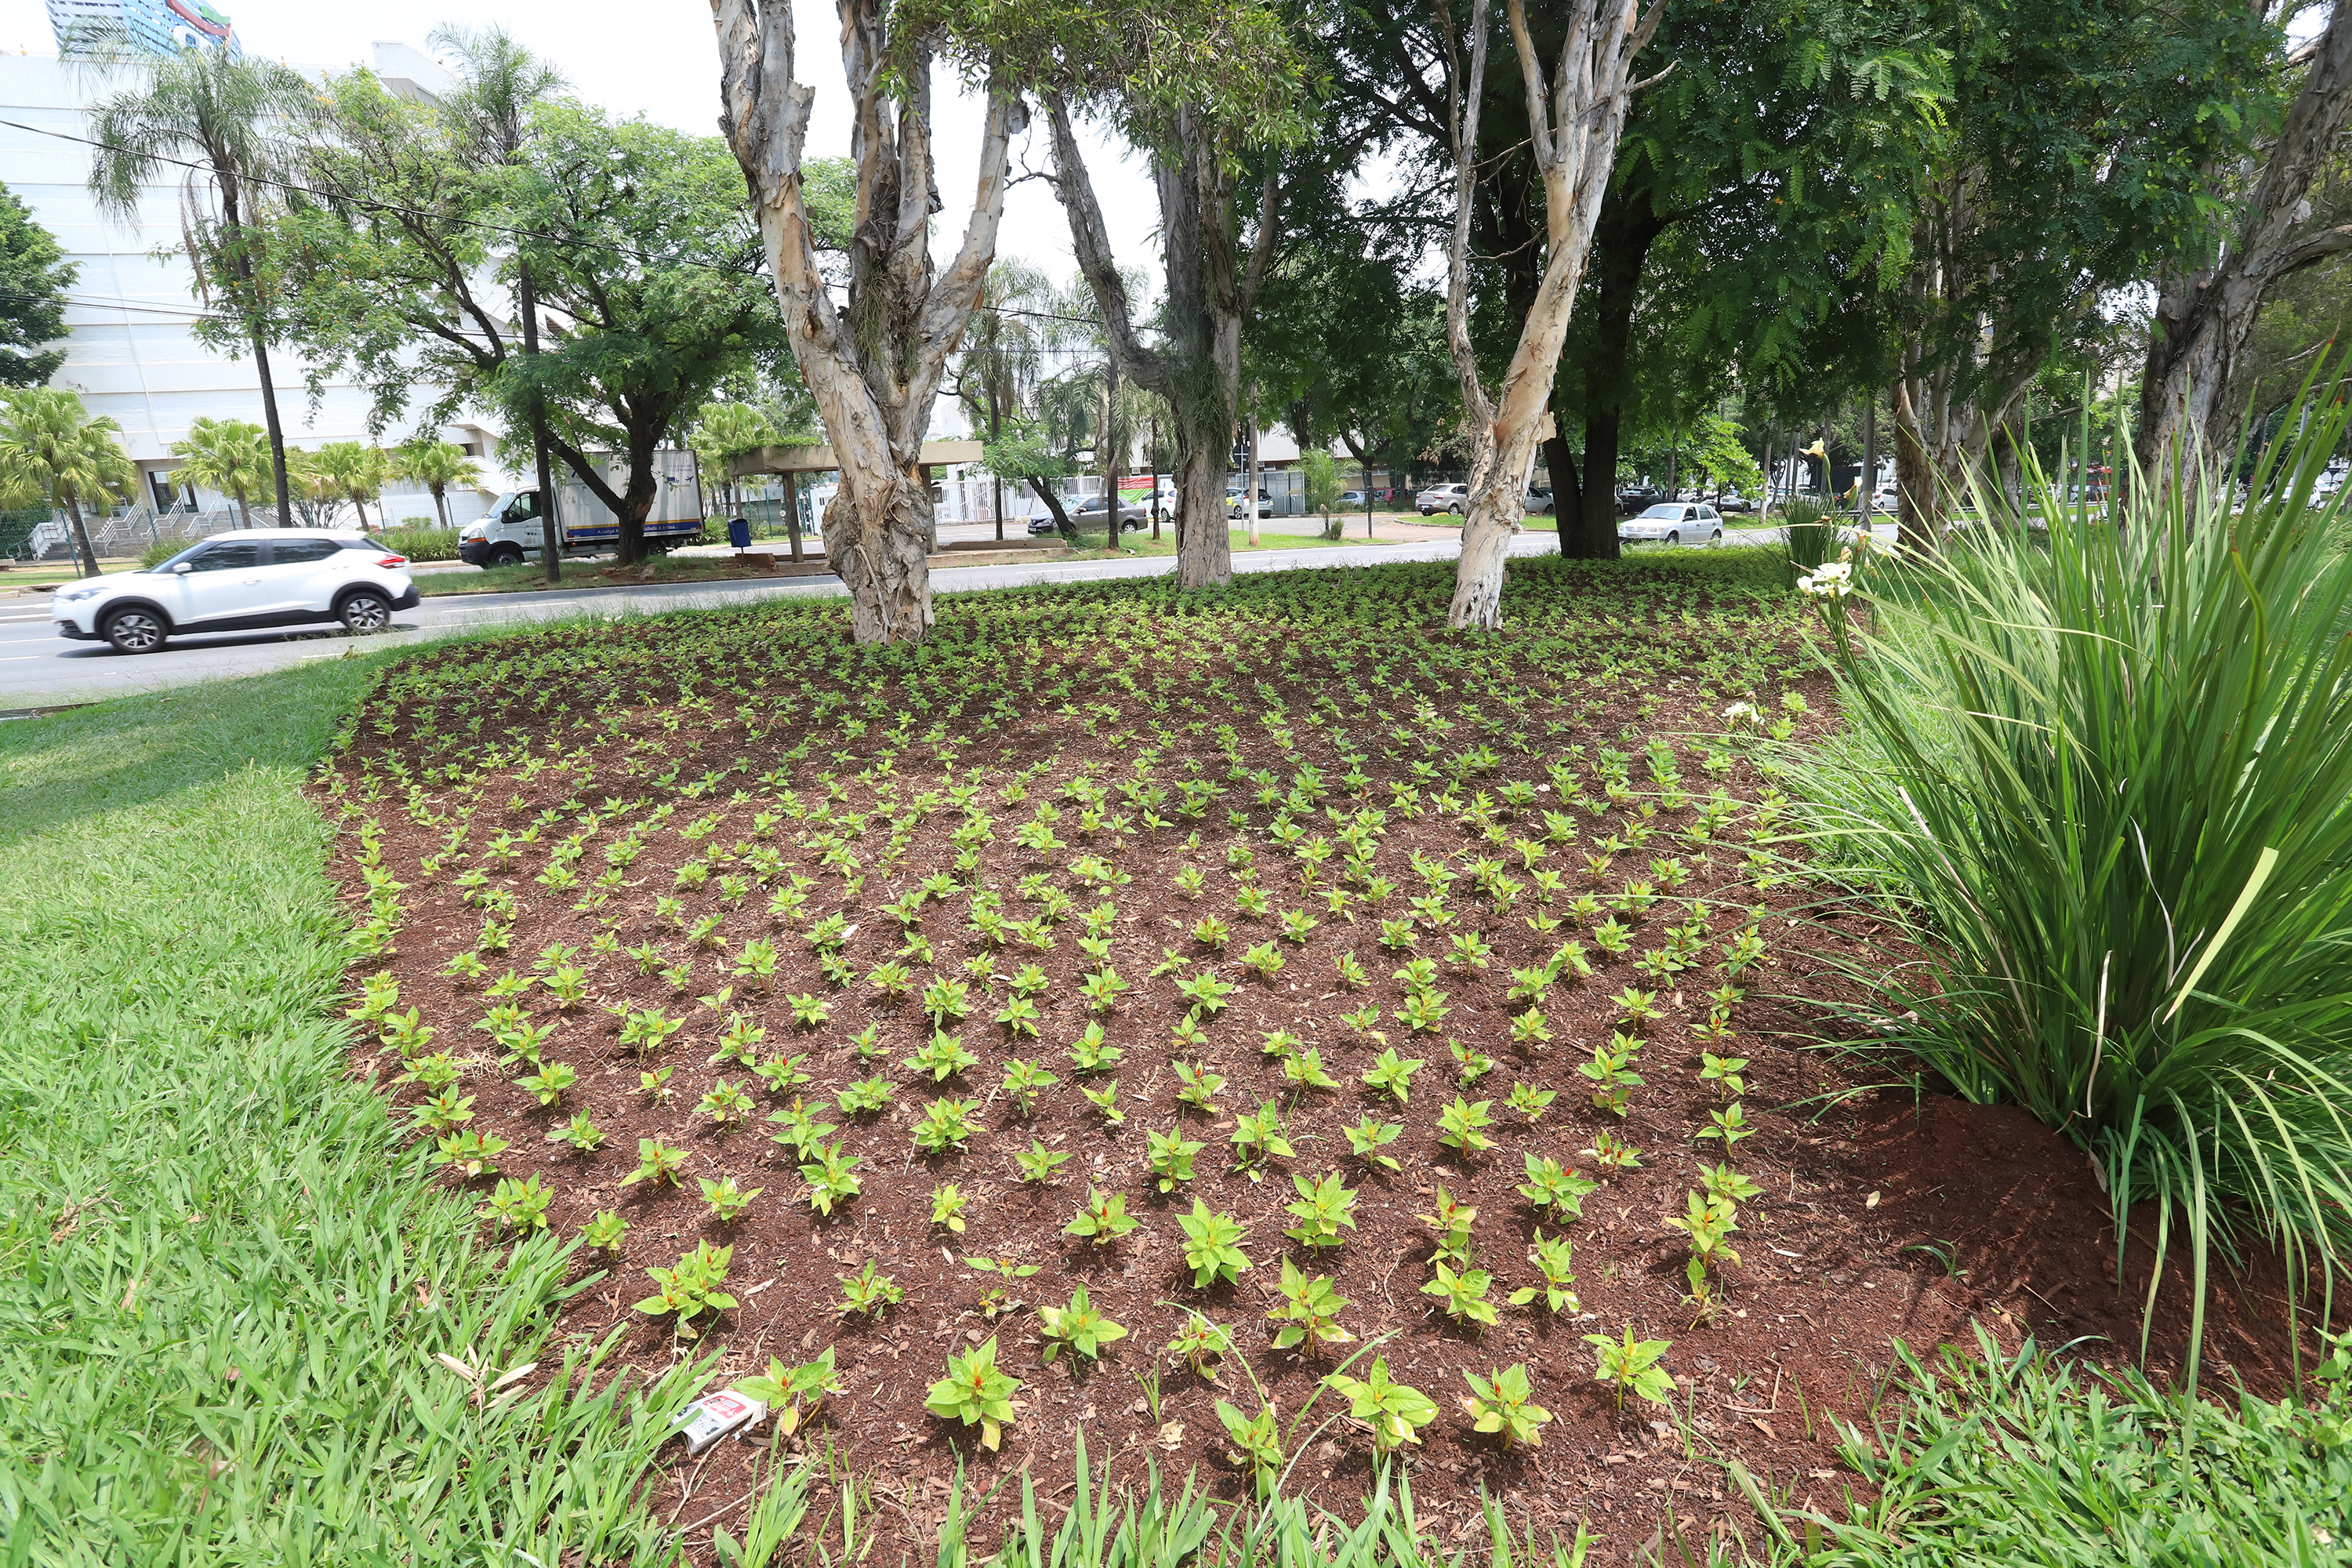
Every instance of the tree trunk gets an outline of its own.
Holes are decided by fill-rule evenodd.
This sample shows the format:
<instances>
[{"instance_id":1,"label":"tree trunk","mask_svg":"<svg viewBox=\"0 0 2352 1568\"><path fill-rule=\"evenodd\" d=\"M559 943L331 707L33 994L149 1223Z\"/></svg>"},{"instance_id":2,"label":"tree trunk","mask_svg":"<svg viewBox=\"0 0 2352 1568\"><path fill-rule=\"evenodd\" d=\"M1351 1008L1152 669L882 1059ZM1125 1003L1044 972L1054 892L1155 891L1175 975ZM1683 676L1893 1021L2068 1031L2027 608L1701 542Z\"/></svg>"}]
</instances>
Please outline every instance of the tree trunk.
<instances>
[{"instance_id":1,"label":"tree trunk","mask_svg":"<svg viewBox=\"0 0 2352 1568\"><path fill-rule=\"evenodd\" d=\"M452 526L446 504L446 486L436 485L429 488L436 504L436 513L442 527L446 530Z\"/></svg>"},{"instance_id":2,"label":"tree trunk","mask_svg":"<svg viewBox=\"0 0 2352 1568\"><path fill-rule=\"evenodd\" d=\"M972 211L956 258L935 276L928 244L935 196L930 121L930 46L920 41L899 50L882 0L839 0L842 57L853 109L857 196L846 307L838 309L816 257L801 168L814 90L794 79L793 8L782 0L712 0L722 71L723 129L746 178L793 354L816 403L837 462L841 486L822 521L827 558L851 593L853 633L859 642L921 641L933 623L927 557L936 525L920 450L942 377L982 290L1005 201L1011 141L1026 127L1018 96L990 83Z\"/></svg>"},{"instance_id":3,"label":"tree trunk","mask_svg":"<svg viewBox=\"0 0 2352 1568\"><path fill-rule=\"evenodd\" d=\"M1260 547L1259 511L1260 469L1259 432L1254 412L1245 416L1245 430L1247 441L1246 474L1244 497L1244 511L1247 520L1246 535L1249 547L1254 550Z\"/></svg>"},{"instance_id":4,"label":"tree trunk","mask_svg":"<svg viewBox=\"0 0 2352 1568\"><path fill-rule=\"evenodd\" d=\"M238 515L240 528L250 528L249 514L246 495L240 490L233 494Z\"/></svg>"},{"instance_id":5,"label":"tree trunk","mask_svg":"<svg viewBox=\"0 0 2352 1568\"><path fill-rule=\"evenodd\" d=\"M75 543L80 554L79 574L85 577L95 577L100 574L94 551L77 496L68 491L64 497L68 510Z\"/></svg>"},{"instance_id":6,"label":"tree trunk","mask_svg":"<svg viewBox=\"0 0 2352 1568\"><path fill-rule=\"evenodd\" d=\"M1126 289L1111 252L1106 225L1064 103L1055 96L1046 100L1055 147L1056 190L1070 225L1074 251L1098 304L1110 350L1129 379L1168 401L1176 447L1178 582L1186 590L1225 586L1233 574L1224 483L1239 388L1241 329L1278 235L1276 189L1271 167L1261 190L1256 236L1245 265L1236 265L1233 152L1223 134L1191 109L1179 110L1153 169L1164 238L1165 348L1147 348L1134 333Z\"/></svg>"},{"instance_id":7,"label":"tree trunk","mask_svg":"<svg viewBox=\"0 0 2352 1568\"><path fill-rule=\"evenodd\" d=\"M1056 532L1065 539L1076 540L1076 530L1067 514L1062 501L1048 481L1032 476L1027 481L1037 497L1043 500L1055 522Z\"/></svg>"},{"instance_id":8,"label":"tree trunk","mask_svg":"<svg viewBox=\"0 0 2352 1568\"><path fill-rule=\"evenodd\" d=\"M530 418L535 479L540 492L543 563L549 584L560 581L562 567L562 541L551 474L543 396L535 381L530 398ZM524 353L534 358L539 353L538 325L534 282L527 261L519 268L519 288Z\"/></svg>"},{"instance_id":9,"label":"tree trunk","mask_svg":"<svg viewBox=\"0 0 2352 1568\"><path fill-rule=\"evenodd\" d=\"M2263 299L2282 278L2352 247L2352 225L2297 236L2308 213L2307 195L2352 116L2352 5L2337 3L2314 47L2307 72L2252 194L2240 228L2215 266L2165 279L2159 291L2143 376L2134 456L2147 481L2159 489L2178 481L2192 463L2217 473L2232 441L2235 420L2242 411L2229 385L2252 332Z\"/></svg>"},{"instance_id":10,"label":"tree trunk","mask_svg":"<svg viewBox=\"0 0 2352 1568\"><path fill-rule=\"evenodd\" d=\"M1619 536L1620 515L1614 479L1622 452L1622 414L1615 405L1601 410L1588 405L1580 468L1580 510L1577 521L1578 559L1616 560L1622 554Z\"/></svg>"},{"instance_id":11,"label":"tree trunk","mask_svg":"<svg viewBox=\"0 0 2352 1568\"><path fill-rule=\"evenodd\" d=\"M789 522L790 557L793 563L802 563L805 557L799 503L800 496L800 482L797 475L787 475L786 481L788 491L786 507Z\"/></svg>"},{"instance_id":12,"label":"tree trunk","mask_svg":"<svg viewBox=\"0 0 2352 1568\"><path fill-rule=\"evenodd\" d=\"M1475 0L1471 27L1472 58L1466 84L1452 70L1450 114L1457 168L1455 224L1448 260L1447 338L1473 434L1470 488L1449 626L1489 630L1497 628L1509 539L1519 531L1527 479L1633 85L1631 66L1663 18L1663 0L1638 16L1633 0L1572 0L1559 65L1549 77L1536 54L1521 0L1506 0L1507 17L1528 98L1531 153L1543 174L1548 249L1543 272L1506 375L1492 395L1484 385L1468 331L1468 243L1487 38L1487 0Z\"/></svg>"}]
</instances>

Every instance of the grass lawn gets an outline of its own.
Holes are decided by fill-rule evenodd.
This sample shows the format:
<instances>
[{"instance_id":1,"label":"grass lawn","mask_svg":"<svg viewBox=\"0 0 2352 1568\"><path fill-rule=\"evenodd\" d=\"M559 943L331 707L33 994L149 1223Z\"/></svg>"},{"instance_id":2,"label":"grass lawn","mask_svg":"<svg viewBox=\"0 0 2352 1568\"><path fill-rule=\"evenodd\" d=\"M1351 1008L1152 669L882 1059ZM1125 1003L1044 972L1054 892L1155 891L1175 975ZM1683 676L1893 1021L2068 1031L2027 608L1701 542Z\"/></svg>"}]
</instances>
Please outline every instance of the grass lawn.
<instances>
[{"instance_id":1,"label":"grass lawn","mask_svg":"<svg viewBox=\"0 0 2352 1568\"><path fill-rule=\"evenodd\" d=\"M577 1352L548 1342L550 1315L577 1285L561 1241L476 1245L472 1204L435 1188L376 1091L346 1075L349 1028L337 1016L350 921L321 870L334 835L301 791L306 775L381 663L362 658L0 726L0 770L10 808L0 825L0 1524L11 1563L482 1561L483 1542L503 1537L512 1563L626 1554L653 1537L631 1489L660 1430L627 1400L543 1392ZM443 1352L492 1370L542 1360L523 1397L479 1413Z\"/></svg>"},{"instance_id":2,"label":"grass lawn","mask_svg":"<svg viewBox=\"0 0 2352 1568\"><path fill-rule=\"evenodd\" d=\"M79 580L81 574L76 563L70 561L7 563L0 567L0 594L11 589L57 584ZM101 575L137 570L141 563L136 558L102 558L99 563Z\"/></svg>"}]
</instances>

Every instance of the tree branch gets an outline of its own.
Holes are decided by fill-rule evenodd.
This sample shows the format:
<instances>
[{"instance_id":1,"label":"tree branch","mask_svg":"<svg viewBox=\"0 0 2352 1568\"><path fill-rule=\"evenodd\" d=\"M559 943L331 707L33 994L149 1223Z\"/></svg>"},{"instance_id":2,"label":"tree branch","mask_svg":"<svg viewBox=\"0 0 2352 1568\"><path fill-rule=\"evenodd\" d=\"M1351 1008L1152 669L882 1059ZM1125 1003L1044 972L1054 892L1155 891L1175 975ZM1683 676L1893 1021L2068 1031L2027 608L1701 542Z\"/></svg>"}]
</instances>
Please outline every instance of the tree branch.
<instances>
[{"instance_id":1,"label":"tree branch","mask_svg":"<svg viewBox=\"0 0 2352 1568\"><path fill-rule=\"evenodd\" d=\"M1164 397L1175 395L1171 369L1162 355L1144 345L1134 331L1125 283L1116 266L1101 210L1070 121L1066 101L1058 92L1045 97L1045 110L1054 145L1056 189L1068 219L1076 258L1096 298L1108 344L1123 376Z\"/></svg>"}]
</instances>

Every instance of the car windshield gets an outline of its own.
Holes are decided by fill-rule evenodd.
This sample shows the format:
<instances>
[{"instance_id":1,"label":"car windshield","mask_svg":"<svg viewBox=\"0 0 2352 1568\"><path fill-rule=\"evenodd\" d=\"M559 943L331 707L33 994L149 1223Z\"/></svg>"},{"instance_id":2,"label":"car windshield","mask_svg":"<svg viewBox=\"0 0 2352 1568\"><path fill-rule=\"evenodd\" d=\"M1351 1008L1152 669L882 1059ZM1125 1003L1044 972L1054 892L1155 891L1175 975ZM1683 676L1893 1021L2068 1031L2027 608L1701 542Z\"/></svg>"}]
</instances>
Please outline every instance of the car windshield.
<instances>
[{"instance_id":1,"label":"car windshield","mask_svg":"<svg viewBox=\"0 0 2352 1568\"><path fill-rule=\"evenodd\" d=\"M188 548L144 570L150 574L165 574L170 572L176 563L192 560L210 541L201 541Z\"/></svg>"},{"instance_id":2,"label":"car windshield","mask_svg":"<svg viewBox=\"0 0 2352 1568\"><path fill-rule=\"evenodd\" d=\"M1685 507L1680 504L1660 504L1649 507L1640 514L1640 518L1666 521L1682 521Z\"/></svg>"}]
</instances>

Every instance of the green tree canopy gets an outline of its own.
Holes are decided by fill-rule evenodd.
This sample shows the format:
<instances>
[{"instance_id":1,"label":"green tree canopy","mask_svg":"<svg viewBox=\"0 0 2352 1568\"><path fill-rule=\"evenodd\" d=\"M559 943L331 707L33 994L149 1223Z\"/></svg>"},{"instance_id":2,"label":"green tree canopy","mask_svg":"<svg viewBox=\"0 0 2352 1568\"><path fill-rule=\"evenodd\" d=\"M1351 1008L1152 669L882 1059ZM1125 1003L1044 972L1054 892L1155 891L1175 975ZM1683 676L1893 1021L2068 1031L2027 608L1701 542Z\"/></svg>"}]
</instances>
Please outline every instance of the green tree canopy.
<instances>
[{"instance_id":1,"label":"green tree canopy","mask_svg":"<svg viewBox=\"0 0 2352 1568\"><path fill-rule=\"evenodd\" d=\"M0 186L0 385L20 387L43 386L63 361L64 350L45 347L66 337L64 295L79 278L79 264L67 261L56 238L34 219L29 208L5 186Z\"/></svg>"}]
</instances>

